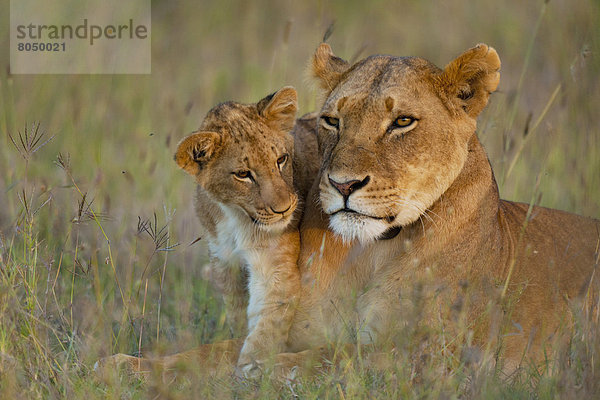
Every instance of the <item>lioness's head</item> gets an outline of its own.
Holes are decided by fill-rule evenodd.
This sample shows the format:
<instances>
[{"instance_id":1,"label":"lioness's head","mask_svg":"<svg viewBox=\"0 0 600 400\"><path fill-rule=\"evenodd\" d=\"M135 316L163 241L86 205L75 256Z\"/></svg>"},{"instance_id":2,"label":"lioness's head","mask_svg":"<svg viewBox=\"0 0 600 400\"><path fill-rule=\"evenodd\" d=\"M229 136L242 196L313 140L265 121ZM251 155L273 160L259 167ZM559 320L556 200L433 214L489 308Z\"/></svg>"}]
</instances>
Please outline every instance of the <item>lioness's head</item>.
<instances>
[{"instance_id":1,"label":"lioness's head","mask_svg":"<svg viewBox=\"0 0 600 400\"><path fill-rule=\"evenodd\" d=\"M297 107L297 93L292 87L285 87L277 92L264 98L255 104L243 104L232 102L221 103L209 111L198 131L185 138L179 143L175 158L177 165L194 177L197 183L225 210L233 213L243 219L247 218L261 228L268 230L283 229L290 221L298 203L298 198L294 190L292 164L294 139L289 132L294 126Z\"/></svg>"},{"instance_id":2,"label":"lioness's head","mask_svg":"<svg viewBox=\"0 0 600 400\"><path fill-rule=\"evenodd\" d=\"M489 96L498 86L500 61L495 49L482 44L465 52L442 70L424 59L378 55L369 57L352 65L334 55L328 44L321 44L313 57L312 70L326 95L318 124L319 147L323 158L323 166L320 184L320 199L323 209L330 217L330 227L345 240L371 241L418 220L449 187L462 169L468 153L467 144L476 127L476 118L486 105Z\"/></svg>"}]
</instances>

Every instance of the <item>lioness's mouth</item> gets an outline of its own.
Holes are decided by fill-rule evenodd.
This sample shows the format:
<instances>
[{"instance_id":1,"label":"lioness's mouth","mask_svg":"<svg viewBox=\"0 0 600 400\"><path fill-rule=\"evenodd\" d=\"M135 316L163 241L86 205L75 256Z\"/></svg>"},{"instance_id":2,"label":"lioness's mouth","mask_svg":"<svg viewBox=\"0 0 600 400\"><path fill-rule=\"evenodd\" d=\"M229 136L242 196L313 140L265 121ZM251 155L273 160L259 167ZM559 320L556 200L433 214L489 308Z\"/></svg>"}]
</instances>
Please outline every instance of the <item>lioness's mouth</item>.
<instances>
[{"instance_id":1,"label":"lioness's mouth","mask_svg":"<svg viewBox=\"0 0 600 400\"><path fill-rule=\"evenodd\" d=\"M387 240L395 238L400 232L403 228L401 226L397 226L389 229L382 234L376 239L379 240Z\"/></svg>"},{"instance_id":2,"label":"lioness's mouth","mask_svg":"<svg viewBox=\"0 0 600 400\"><path fill-rule=\"evenodd\" d=\"M354 214L377 220L383 220L389 223L391 223L395 220L396 216L384 216L382 217L374 216L366 214L347 208L343 208L336 211L330 214L332 216L343 212L347 213Z\"/></svg>"}]
</instances>

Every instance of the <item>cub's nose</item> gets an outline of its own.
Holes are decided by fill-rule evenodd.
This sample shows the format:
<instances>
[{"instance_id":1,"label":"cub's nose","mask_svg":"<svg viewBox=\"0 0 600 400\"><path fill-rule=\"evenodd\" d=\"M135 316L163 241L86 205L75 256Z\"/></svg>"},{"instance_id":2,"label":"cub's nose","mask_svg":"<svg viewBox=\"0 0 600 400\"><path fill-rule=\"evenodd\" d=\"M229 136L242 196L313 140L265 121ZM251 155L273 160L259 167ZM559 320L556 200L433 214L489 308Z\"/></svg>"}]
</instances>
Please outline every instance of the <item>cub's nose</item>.
<instances>
[{"instance_id":1,"label":"cub's nose","mask_svg":"<svg viewBox=\"0 0 600 400\"><path fill-rule=\"evenodd\" d=\"M276 207L270 206L272 212L276 213L277 214L284 214L289 211L292 206L292 205L291 201L287 206L280 205L279 207L275 206Z\"/></svg>"},{"instance_id":2,"label":"cub's nose","mask_svg":"<svg viewBox=\"0 0 600 400\"><path fill-rule=\"evenodd\" d=\"M328 176L329 181L333 187L335 187L340 194L344 197L348 197L353 192L362 188L367 185L370 180L370 176L366 176L363 180L352 180L345 182L341 183L337 182Z\"/></svg>"}]
</instances>

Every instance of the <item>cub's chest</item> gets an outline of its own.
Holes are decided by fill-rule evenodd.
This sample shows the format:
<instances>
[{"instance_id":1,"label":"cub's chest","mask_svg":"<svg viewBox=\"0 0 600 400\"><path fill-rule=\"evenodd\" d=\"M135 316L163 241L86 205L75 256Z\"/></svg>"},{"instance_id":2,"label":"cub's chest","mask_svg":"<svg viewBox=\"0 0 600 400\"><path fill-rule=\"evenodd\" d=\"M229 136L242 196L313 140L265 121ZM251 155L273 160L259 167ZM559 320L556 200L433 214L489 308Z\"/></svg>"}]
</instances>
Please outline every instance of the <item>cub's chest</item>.
<instances>
[{"instance_id":1,"label":"cub's chest","mask_svg":"<svg viewBox=\"0 0 600 400\"><path fill-rule=\"evenodd\" d=\"M209 248L212 256L217 258L224 262L232 263L241 262L245 264L255 264L257 258L264 258L264 238L256 232L256 229L248 223L242 222L235 218L224 218L216 224L216 235L209 240Z\"/></svg>"}]
</instances>

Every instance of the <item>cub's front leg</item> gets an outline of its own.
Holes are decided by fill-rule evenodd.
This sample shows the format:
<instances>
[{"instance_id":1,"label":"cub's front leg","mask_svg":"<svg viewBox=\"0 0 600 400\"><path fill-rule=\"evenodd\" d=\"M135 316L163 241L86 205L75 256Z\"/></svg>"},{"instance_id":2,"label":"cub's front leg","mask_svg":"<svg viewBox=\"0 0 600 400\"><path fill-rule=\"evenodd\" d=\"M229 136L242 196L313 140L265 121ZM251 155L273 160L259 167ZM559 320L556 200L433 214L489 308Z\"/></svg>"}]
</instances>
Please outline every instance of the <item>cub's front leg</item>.
<instances>
[{"instance_id":1,"label":"cub's front leg","mask_svg":"<svg viewBox=\"0 0 600 400\"><path fill-rule=\"evenodd\" d=\"M246 269L238 262L226 262L212 256L210 262L204 266L202 273L203 278L209 281L213 286L221 295L224 302L227 322L235 335L244 335L247 331L247 316L246 312L248 305L248 274Z\"/></svg>"},{"instance_id":2,"label":"cub's front leg","mask_svg":"<svg viewBox=\"0 0 600 400\"><path fill-rule=\"evenodd\" d=\"M297 263L300 243L298 230L290 228L276 240L271 242L266 248L254 252L248 266L249 272L249 290L250 298L248 310L248 329L249 333L242 348L238 362L238 368L244 376L251 377L260 373L260 367L269 357L286 350L289 331L300 294L300 278Z\"/></svg>"}]
</instances>

